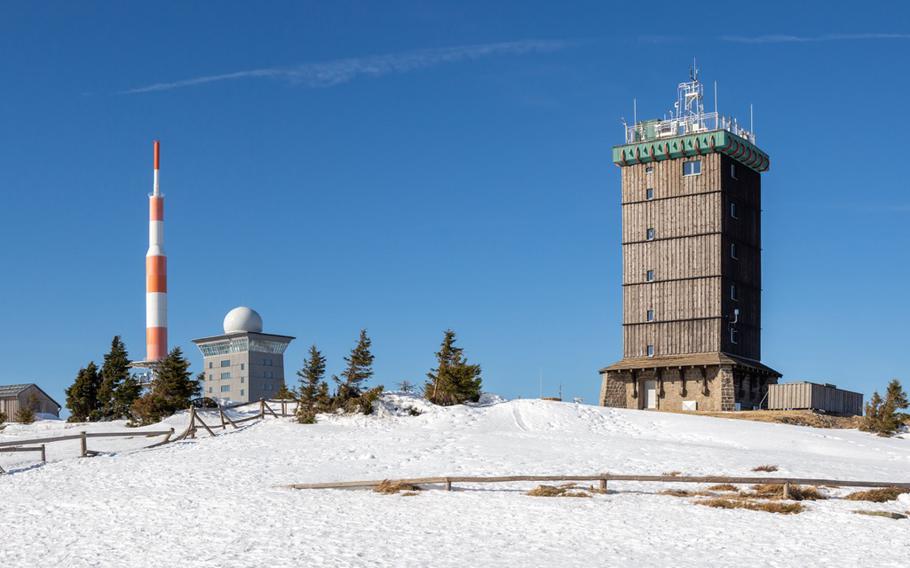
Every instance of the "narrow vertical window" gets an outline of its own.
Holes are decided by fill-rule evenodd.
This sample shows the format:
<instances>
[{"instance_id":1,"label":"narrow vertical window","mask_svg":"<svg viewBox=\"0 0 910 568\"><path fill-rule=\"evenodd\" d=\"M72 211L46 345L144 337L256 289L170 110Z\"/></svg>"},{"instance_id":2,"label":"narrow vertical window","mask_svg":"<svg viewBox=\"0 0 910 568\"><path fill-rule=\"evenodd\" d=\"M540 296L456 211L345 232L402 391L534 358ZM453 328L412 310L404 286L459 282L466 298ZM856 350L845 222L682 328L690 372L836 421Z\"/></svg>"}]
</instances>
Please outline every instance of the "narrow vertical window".
<instances>
[{"instance_id":1,"label":"narrow vertical window","mask_svg":"<svg viewBox=\"0 0 910 568\"><path fill-rule=\"evenodd\" d=\"M730 214L731 218L738 219L737 208L737 206L735 202L730 202Z\"/></svg>"},{"instance_id":2,"label":"narrow vertical window","mask_svg":"<svg viewBox=\"0 0 910 568\"><path fill-rule=\"evenodd\" d=\"M736 168L735 164L730 163L730 174L731 178L735 180L738 179L736 173Z\"/></svg>"},{"instance_id":3,"label":"narrow vertical window","mask_svg":"<svg viewBox=\"0 0 910 568\"><path fill-rule=\"evenodd\" d=\"M730 330L730 341L733 345L738 343L738 333L736 329L731 327Z\"/></svg>"},{"instance_id":4,"label":"narrow vertical window","mask_svg":"<svg viewBox=\"0 0 910 568\"><path fill-rule=\"evenodd\" d=\"M645 168L646 174L650 175L653 174L653 166L648 166Z\"/></svg>"},{"instance_id":5,"label":"narrow vertical window","mask_svg":"<svg viewBox=\"0 0 910 568\"><path fill-rule=\"evenodd\" d=\"M653 322L654 320L654 310L650 308L647 312L646 317L648 322Z\"/></svg>"},{"instance_id":6,"label":"narrow vertical window","mask_svg":"<svg viewBox=\"0 0 910 568\"><path fill-rule=\"evenodd\" d=\"M733 300L738 300L737 292L737 288L735 283L731 283L730 288L730 298Z\"/></svg>"},{"instance_id":7,"label":"narrow vertical window","mask_svg":"<svg viewBox=\"0 0 910 568\"><path fill-rule=\"evenodd\" d=\"M654 189L652 188L647 188L646 191L646 200L653 200L654 198Z\"/></svg>"},{"instance_id":8,"label":"narrow vertical window","mask_svg":"<svg viewBox=\"0 0 910 568\"><path fill-rule=\"evenodd\" d=\"M654 270L647 270L646 274L646 278L647 282L653 282L655 278Z\"/></svg>"},{"instance_id":9,"label":"narrow vertical window","mask_svg":"<svg viewBox=\"0 0 910 568\"><path fill-rule=\"evenodd\" d=\"M646 231L646 239L650 241L654 239L655 237L655 230L652 228L648 228Z\"/></svg>"},{"instance_id":10,"label":"narrow vertical window","mask_svg":"<svg viewBox=\"0 0 910 568\"><path fill-rule=\"evenodd\" d=\"M649 357L653 357L654 355L654 347L652 344L648 344L646 350L648 358Z\"/></svg>"},{"instance_id":11,"label":"narrow vertical window","mask_svg":"<svg viewBox=\"0 0 910 568\"><path fill-rule=\"evenodd\" d=\"M731 242L730 247L730 255L732 259L738 259L737 252L736 244L735 242Z\"/></svg>"}]
</instances>

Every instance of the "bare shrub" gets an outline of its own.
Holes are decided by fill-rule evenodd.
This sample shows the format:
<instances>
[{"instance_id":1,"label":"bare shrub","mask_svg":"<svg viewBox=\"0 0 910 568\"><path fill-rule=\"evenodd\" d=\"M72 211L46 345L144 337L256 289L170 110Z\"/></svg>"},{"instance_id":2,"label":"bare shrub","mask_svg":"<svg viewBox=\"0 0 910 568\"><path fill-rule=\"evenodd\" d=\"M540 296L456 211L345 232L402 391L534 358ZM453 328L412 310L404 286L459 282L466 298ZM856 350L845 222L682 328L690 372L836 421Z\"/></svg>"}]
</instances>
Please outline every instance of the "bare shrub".
<instances>
[{"instance_id":1,"label":"bare shrub","mask_svg":"<svg viewBox=\"0 0 910 568\"><path fill-rule=\"evenodd\" d=\"M547 485L541 485L527 492L527 495L538 497L591 497L591 494L577 488L575 484L565 484L559 487Z\"/></svg>"},{"instance_id":2,"label":"bare shrub","mask_svg":"<svg viewBox=\"0 0 910 568\"><path fill-rule=\"evenodd\" d=\"M778 471L778 466L774 465L766 464L764 465L760 465L752 469L753 472L774 472Z\"/></svg>"},{"instance_id":3,"label":"bare shrub","mask_svg":"<svg viewBox=\"0 0 910 568\"><path fill-rule=\"evenodd\" d=\"M781 484L761 484L752 486L752 492L742 494L746 497L762 499L783 499L784 486ZM791 484L789 490L789 499L795 501L828 499L826 495L822 493L814 486L800 486L795 484Z\"/></svg>"},{"instance_id":4,"label":"bare shrub","mask_svg":"<svg viewBox=\"0 0 910 568\"><path fill-rule=\"evenodd\" d=\"M729 492L738 492L738 488L731 484L721 484L717 485L713 485L708 488L710 491Z\"/></svg>"},{"instance_id":5,"label":"bare shrub","mask_svg":"<svg viewBox=\"0 0 910 568\"><path fill-rule=\"evenodd\" d=\"M374 492L385 494L396 494L402 492L411 493L420 491L419 487L415 485L397 481L383 480L381 483L373 488Z\"/></svg>"},{"instance_id":6,"label":"bare shrub","mask_svg":"<svg viewBox=\"0 0 910 568\"><path fill-rule=\"evenodd\" d=\"M854 501L885 502L896 500L899 495L906 493L910 493L910 489L904 488L892 487L890 488L882 488L855 492L847 496L846 499Z\"/></svg>"},{"instance_id":7,"label":"bare shrub","mask_svg":"<svg viewBox=\"0 0 910 568\"><path fill-rule=\"evenodd\" d=\"M715 498L696 501L697 504L711 507L729 509L744 509L783 514L796 514L801 513L804 509L802 505L798 503L764 502L757 502L739 499Z\"/></svg>"}]
</instances>

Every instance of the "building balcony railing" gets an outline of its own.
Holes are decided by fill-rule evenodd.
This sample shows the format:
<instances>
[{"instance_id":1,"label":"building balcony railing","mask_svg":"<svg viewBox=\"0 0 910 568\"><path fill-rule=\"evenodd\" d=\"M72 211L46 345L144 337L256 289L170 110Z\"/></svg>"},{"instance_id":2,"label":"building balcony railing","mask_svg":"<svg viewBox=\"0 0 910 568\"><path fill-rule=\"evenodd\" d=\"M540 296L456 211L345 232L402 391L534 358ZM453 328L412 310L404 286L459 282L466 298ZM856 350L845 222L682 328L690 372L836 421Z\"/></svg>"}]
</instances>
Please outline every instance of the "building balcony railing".
<instances>
[{"instance_id":1,"label":"building balcony railing","mask_svg":"<svg viewBox=\"0 0 910 568\"><path fill-rule=\"evenodd\" d=\"M642 121L632 125L625 125L625 143L629 144L700 133L715 130L726 130L754 144L756 143L754 133L740 126L735 118L726 117L715 112L692 114L682 117L661 120L657 119Z\"/></svg>"}]
</instances>

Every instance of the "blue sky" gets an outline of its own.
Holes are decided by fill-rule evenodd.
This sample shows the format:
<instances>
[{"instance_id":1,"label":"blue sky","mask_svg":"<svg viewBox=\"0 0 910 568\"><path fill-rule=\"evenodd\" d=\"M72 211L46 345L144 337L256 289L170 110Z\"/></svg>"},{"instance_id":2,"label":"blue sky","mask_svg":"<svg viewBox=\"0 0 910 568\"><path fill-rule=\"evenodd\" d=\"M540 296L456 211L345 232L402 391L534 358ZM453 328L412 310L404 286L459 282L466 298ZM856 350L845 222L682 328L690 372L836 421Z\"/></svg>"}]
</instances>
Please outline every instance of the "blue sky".
<instances>
[{"instance_id":1,"label":"blue sky","mask_svg":"<svg viewBox=\"0 0 910 568\"><path fill-rule=\"evenodd\" d=\"M262 313L267 331L295 335L285 372L291 377L312 342L329 357L329 372L339 372L361 326L373 336L377 383L422 382L445 328L455 328L470 359L483 365L485 388L509 397L536 396L541 374L545 392L596 401L599 369L621 355L619 170L610 161L610 147L622 141L621 117L630 118L636 96L640 118L664 114L695 55L706 82L719 81L721 111L745 119L753 103L758 143L773 159L764 179L763 359L790 379L828 381L869 394L892 377L907 378L908 259L905 103L910 81L902 66L910 54L910 14L903 3L833 6L829 3L726 4L685 15L685 4L581 2L338 2L327 3L149 2L3 2L0 23L0 169L2 173L0 314L1 383L36 381L59 400L80 366L101 358L114 334L121 334L136 358L144 352L144 256L147 245L147 194L151 188L151 140L162 139L162 189L166 196L171 341L188 352L197 370L202 359L189 340L219 332L223 315L234 305L249 305Z\"/></svg>"}]
</instances>

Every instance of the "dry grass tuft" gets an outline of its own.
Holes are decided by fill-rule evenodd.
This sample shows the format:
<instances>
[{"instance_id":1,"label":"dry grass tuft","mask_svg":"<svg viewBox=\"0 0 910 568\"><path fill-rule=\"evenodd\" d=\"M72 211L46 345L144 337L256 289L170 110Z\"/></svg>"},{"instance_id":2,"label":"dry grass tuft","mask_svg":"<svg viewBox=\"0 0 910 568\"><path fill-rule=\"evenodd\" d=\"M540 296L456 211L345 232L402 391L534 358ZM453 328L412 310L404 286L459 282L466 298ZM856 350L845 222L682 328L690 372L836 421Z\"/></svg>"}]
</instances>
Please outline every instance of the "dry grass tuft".
<instances>
[{"instance_id":1,"label":"dry grass tuft","mask_svg":"<svg viewBox=\"0 0 910 568\"><path fill-rule=\"evenodd\" d=\"M899 495L906 493L910 493L910 489L894 487L889 488L882 488L855 492L847 496L846 499L854 501L884 502L896 500Z\"/></svg>"},{"instance_id":2,"label":"dry grass tuft","mask_svg":"<svg viewBox=\"0 0 910 568\"><path fill-rule=\"evenodd\" d=\"M752 486L752 493L742 493L746 497L762 499L783 499L783 485L779 484L761 484ZM828 499L827 495L820 492L817 487L811 486L802 486L791 484L789 492L789 499L795 501Z\"/></svg>"},{"instance_id":3,"label":"dry grass tuft","mask_svg":"<svg viewBox=\"0 0 910 568\"><path fill-rule=\"evenodd\" d=\"M752 469L753 472L774 472L778 471L778 466L774 465L766 464L764 465L760 465Z\"/></svg>"},{"instance_id":4,"label":"dry grass tuft","mask_svg":"<svg viewBox=\"0 0 910 568\"><path fill-rule=\"evenodd\" d=\"M383 480L381 483L373 488L374 492L385 494L396 494L402 492L413 493L421 490L419 487L415 485L393 481L387 480Z\"/></svg>"},{"instance_id":5,"label":"dry grass tuft","mask_svg":"<svg viewBox=\"0 0 910 568\"><path fill-rule=\"evenodd\" d=\"M738 492L738 488L731 484L721 484L717 485L713 485L708 488L710 491L727 492Z\"/></svg>"},{"instance_id":6,"label":"dry grass tuft","mask_svg":"<svg viewBox=\"0 0 910 568\"><path fill-rule=\"evenodd\" d=\"M401 496L415 496L419 494L417 491L406 491L401 493Z\"/></svg>"},{"instance_id":7,"label":"dry grass tuft","mask_svg":"<svg viewBox=\"0 0 910 568\"><path fill-rule=\"evenodd\" d=\"M761 503L740 499L716 498L696 501L697 504L711 507L729 509L744 509L783 514L796 514L801 513L804 509L802 505L798 503L762 502Z\"/></svg>"},{"instance_id":8,"label":"dry grass tuft","mask_svg":"<svg viewBox=\"0 0 910 568\"><path fill-rule=\"evenodd\" d=\"M668 471L670 472L666 472L662 473L662 476L667 477L677 477L679 476L683 473L679 471Z\"/></svg>"},{"instance_id":9,"label":"dry grass tuft","mask_svg":"<svg viewBox=\"0 0 910 568\"><path fill-rule=\"evenodd\" d=\"M689 497L694 496L697 494L688 490L676 489L667 489L669 490L664 490L659 493L663 495L668 495L678 497Z\"/></svg>"},{"instance_id":10,"label":"dry grass tuft","mask_svg":"<svg viewBox=\"0 0 910 568\"><path fill-rule=\"evenodd\" d=\"M591 495L585 491L577 489L575 484L565 484L559 487L547 485L541 485L527 492L527 495L538 497L591 497Z\"/></svg>"},{"instance_id":11,"label":"dry grass tuft","mask_svg":"<svg viewBox=\"0 0 910 568\"><path fill-rule=\"evenodd\" d=\"M855 510L854 513L869 516L875 516L888 518L897 520L909 518L904 514L894 512L886 511Z\"/></svg>"}]
</instances>

